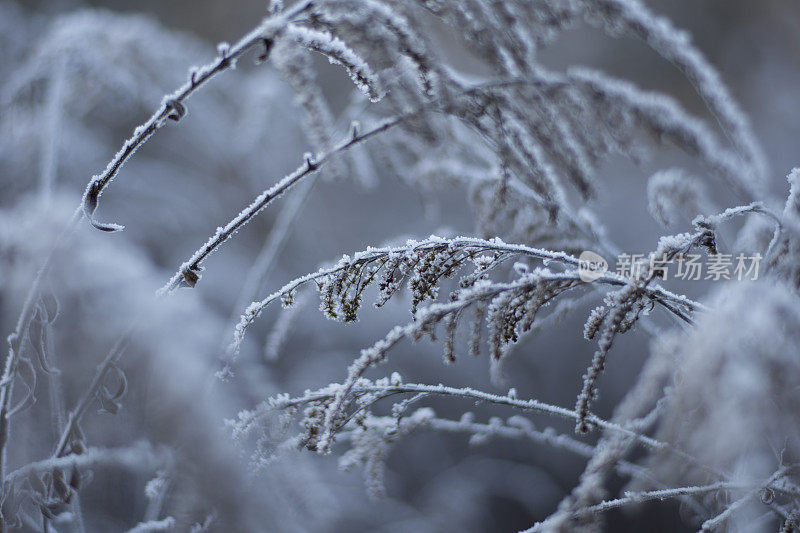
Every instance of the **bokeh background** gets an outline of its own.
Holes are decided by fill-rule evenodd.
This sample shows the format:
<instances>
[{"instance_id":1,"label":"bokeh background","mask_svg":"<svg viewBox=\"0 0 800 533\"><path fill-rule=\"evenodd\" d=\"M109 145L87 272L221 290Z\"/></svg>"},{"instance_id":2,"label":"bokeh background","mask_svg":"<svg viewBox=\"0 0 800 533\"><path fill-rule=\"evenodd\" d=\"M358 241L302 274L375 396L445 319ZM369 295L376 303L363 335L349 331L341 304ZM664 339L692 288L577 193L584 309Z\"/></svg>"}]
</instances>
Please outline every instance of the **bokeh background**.
<instances>
[{"instance_id":1,"label":"bokeh background","mask_svg":"<svg viewBox=\"0 0 800 533\"><path fill-rule=\"evenodd\" d=\"M398 444L389 458L386 499L368 500L359 471L339 472L334 457L297 452L253 474L247 462L251 449L232 440L223 422L278 391L296 394L343 378L348 362L396 324L408 321L408 301L401 299L354 324L343 325L322 319L314 301L301 310L277 358L264 357L264 345L280 311L267 311L250 334L231 381L222 384L214 379L243 279L262 247L282 203L264 213L210 259L199 288L156 302L152 294L204 240L264 189L295 167L309 148L290 90L269 64L255 67L248 57L189 100L189 116L177 126L164 129L131 160L103 198L98 218L127 225L124 233L108 235L82 228L70 248L59 253L51 282L62 311L53 332L51 357L62 371L62 392L40 383L40 401L15 424L9 454L12 467L49 455L57 432L50 413L59 396L68 409L78 398L98 363L132 321L143 323L121 363L130 386L120 413L87 416L84 431L92 445L112 446L144 440L173 450L165 508L185 523L202 522L213 509L217 531L517 531L546 516L573 486L585 463L578 457L522 441L495 441L471 447L463 437L420 433ZM1 1L0 13L0 331L11 332L31 280L53 238L75 207L88 179L102 169L134 127L146 119L164 95L182 83L189 67L210 60L218 41L235 41L266 14L260 0ZM771 164L771 190L785 197L787 172L800 162L800 4L793 0L659 0L646 3L692 33L694 41L716 67L749 117ZM323 179L311 191L274 267L258 293L263 295L345 253L407 237L471 233L473 222L465 191L454 188L426 192L388 175L375 163L367 180ZM471 386L502 393L514 386L520 395L570 407L580 388L580 377L595 348L580 335L586 312L578 312L518 346L506 367L504 385L489 383L486 360L462 357L455 366L442 366L439 347L428 342L400 345L375 377L397 369L409 380ZM702 104L679 73L640 43L625 38L614 40L584 26L566 33L546 53L552 67L587 64L677 97L688 109L706 118ZM602 169L597 208L618 245L630 253L647 253L663 231L647 212L645 168L613 160ZM88 531L121 531L141 521L149 504L143 488L159 468L98 470L80 495ZM608 364L597 413L608 414L637 374L648 348L648 336L636 331L618 340ZM610 516L609 531L682 531L677 506L654 504ZM333 113L342 112L351 100L351 86L345 74L322 60L314 62ZM471 55L444 35L441 46L468 72ZM435 408L443 415L458 416L464 406L445 402ZM515 413L475 406L478 418ZM684 289L700 297L709 287L699 282ZM680 157L667 151L652 166Z\"/></svg>"}]
</instances>

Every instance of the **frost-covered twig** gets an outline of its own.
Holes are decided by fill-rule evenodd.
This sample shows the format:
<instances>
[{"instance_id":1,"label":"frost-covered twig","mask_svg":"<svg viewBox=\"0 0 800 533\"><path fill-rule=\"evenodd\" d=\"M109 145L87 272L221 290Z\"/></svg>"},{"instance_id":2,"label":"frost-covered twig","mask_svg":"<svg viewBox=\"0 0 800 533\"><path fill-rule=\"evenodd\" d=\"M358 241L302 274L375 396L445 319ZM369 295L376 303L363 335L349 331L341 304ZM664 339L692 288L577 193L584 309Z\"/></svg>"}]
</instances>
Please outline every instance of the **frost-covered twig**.
<instances>
[{"instance_id":1,"label":"frost-covered twig","mask_svg":"<svg viewBox=\"0 0 800 533\"><path fill-rule=\"evenodd\" d=\"M72 454L61 457L53 457L39 461L29 463L8 474L7 481L12 483L27 476L42 473L56 469L69 470L73 467L84 468L101 465L117 465L137 469L148 465L153 466L163 463L168 459L169 455L164 452L155 449L147 443L139 443L128 447L114 448L101 448L91 447L87 448L80 454Z\"/></svg>"},{"instance_id":2,"label":"frost-covered twig","mask_svg":"<svg viewBox=\"0 0 800 533\"><path fill-rule=\"evenodd\" d=\"M265 19L261 24L241 39L232 47L222 47L219 55L214 61L192 71L188 81L170 95L165 96L160 106L146 122L136 128L133 134L123 145L108 164L103 172L93 177L88 184L82 200L38 271L29 289L15 329L8 337L9 348L0 382L0 484L5 475L6 448L9 437L9 413L14 380L22 342L32 320L41 287L48 273L55 255L59 248L65 244L76 227L82 215L86 215L95 227L107 231L115 231L123 228L115 224L102 224L95 221L93 215L103 191L116 176L128 159L159 129L165 125L167 120L178 120L186 113L184 101L217 74L234 66L237 58L256 45L274 37L287 23L300 15L313 5L312 0L303 0L279 15Z\"/></svg>"},{"instance_id":3,"label":"frost-covered twig","mask_svg":"<svg viewBox=\"0 0 800 533\"><path fill-rule=\"evenodd\" d=\"M755 498L765 490L781 491L781 488L774 484L778 481L798 469L798 465L787 465L778 470L763 483L759 485L751 485L746 494L731 503L720 513L704 522L701 527L701 531L712 531L720 526L736 511L751 500ZM797 494L789 494L796 498Z\"/></svg>"},{"instance_id":4,"label":"frost-covered twig","mask_svg":"<svg viewBox=\"0 0 800 533\"><path fill-rule=\"evenodd\" d=\"M530 421L525 418L517 416L510 417L505 424L499 419L493 420L488 423L478 423L472 420L468 413L459 420L452 420L436 417L427 421L426 426L435 431L454 433L465 433L472 436L470 442L481 443L495 436L507 438L524 438L559 449L563 449L587 458L591 457L595 451L594 446L558 432L549 427L542 430L536 429ZM629 462L621 462L618 469L620 473L634 477L643 477L649 480L651 477L646 469ZM340 438L346 436L341 432Z\"/></svg>"},{"instance_id":5,"label":"frost-covered twig","mask_svg":"<svg viewBox=\"0 0 800 533\"><path fill-rule=\"evenodd\" d=\"M262 300L251 304L242 316L236 329L230 351L238 350L247 329L258 317L269 304L287 295L291 294L304 284L339 274L344 271L355 267L359 268L411 253L423 255L441 250L458 250L468 255L486 252L501 254L503 258L518 256L525 256L541 260L547 263L551 262L561 263L568 267L576 268L580 266L579 259L567 253L535 248L523 245L505 243L499 239L486 240L469 237L459 237L448 239L432 236L424 241L409 241L406 245L380 248L369 248L352 256L346 256L335 266L321 269L291 281ZM647 291L654 300L677 306L673 309L685 308L691 311L703 310L704 306L686 297L675 294L660 287L647 287ZM627 283L626 279L612 272L599 274L594 281L603 284L621 286ZM576 270L559 273L562 279L583 283Z\"/></svg>"},{"instance_id":6,"label":"frost-covered twig","mask_svg":"<svg viewBox=\"0 0 800 533\"><path fill-rule=\"evenodd\" d=\"M86 390L68 416L66 425L53 454L55 458L63 456L73 440L80 441L80 434L79 425L82 417L102 386L106 376L124 352L130 339L130 332L120 337L103 361L98 366L95 375ZM120 395L125 393L124 375L120 374L123 379Z\"/></svg>"},{"instance_id":7,"label":"frost-covered twig","mask_svg":"<svg viewBox=\"0 0 800 533\"><path fill-rule=\"evenodd\" d=\"M618 154L636 161L654 145L673 144L749 201L759 199L767 172L761 151L743 115L714 70L683 33L650 12L639 0L469 1L299 0L284 11L282 1L269 2L272 15L232 47L223 44L215 61L191 72L188 82L163 100L153 116L133 133L103 172L93 177L69 226L70 231L84 214L96 228L111 232L121 227L93 219L101 194L133 153L165 125L186 115L185 100L216 74L231 67L247 49L263 46L262 60L278 53L281 43L312 50L345 67L355 84L373 99L385 95L384 103L361 111L376 128L334 144L325 136L330 114L319 101L310 105L323 120L309 128L313 154L296 170L267 190L195 252L161 291L167 294L182 283L195 286L206 258L277 197L298 182L308 192L319 167L367 137L394 128L391 135L380 135L371 154L380 169L421 187L425 194L450 174L467 187L477 216L476 235L498 236L521 245L472 238L435 239L360 252L334 266L297 279L245 311L230 349L236 351L247 327L270 302L280 298L290 306L300 286L313 280L321 291L321 309L329 319L355 321L367 287L378 287L377 307L385 303L407 283L414 322L399 326L359 355L342 382L296 399L281 398L272 404L293 414L304 405L308 448L324 451L346 430L359 445L343 462L362 461L377 473L385 442L418 424L441 430L528 437L592 456L580 481L560 513L569 520L642 500L664 497L690 498L698 494L737 488L715 464L703 465L666 438L647 436L668 407L669 386L644 373L611 421L598 418L589 411L613 341L658 305L691 327L703 305L655 285L655 268L630 278L601 273L592 285L580 276L579 251L595 249L617 256L616 247L587 203L602 187L594 178L603 161ZM493 365L542 322L578 305L587 286L606 296L605 305L594 310L584 330L599 341L574 411L530 400L444 386L367 382L362 376L402 339L433 336L443 325L445 360L456 361L456 330L466 311L473 311L469 349L478 354L484 327ZM574 67L555 74L541 64L539 51L563 31L584 19L615 38L621 31L636 36L669 61L692 83L730 142L665 94L644 90L600 72ZM525 427L428 418L433 411L407 415L408 406L435 394L504 405L574 420L580 430L595 425L607 431L594 448L566 436L556 437ZM716 254L715 226L731 216L755 212L770 217L776 228L767 250L769 275L777 271L798 286L797 267L784 265L793 260L796 204L779 217L762 204L754 203L695 220L696 232L662 239L654 263L698 245ZM631 445L636 442L680 455L680 462L721 481L703 486L708 479L674 482L683 488L631 493L620 499L603 501L607 473L637 467L625 459ZM35 280L14 333L0 387L0 482L3 478L13 383L27 368L21 348L27 334L36 337L34 316L50 257ZM67 460L84 449L79 420L95 397L113 411L117 405L103 383L122 349L118 346L107 356L67 421L51 461ZM304 193L288 201L233 311L252 301L300 210ZM490 71L495 79L477 82L435 53L440 29L427 36L431 16L456 29L481 63L468 71ZM392 417L365 415L377 400L405 395L392 409ZM142 530L174 526L155 511L143 518ZM466 271L448 300L440 294L462 266ZM43 191L51 180L52 158L47 154L41 162ZM789 525L798 511L775 505ZM740 505L737 501L714 519L720 523ZM670 193L663 188L654 192L654 204ZM513 256L521 260L511 269L502 269ZM55 93L58 80L50 76L48 87ZM299 66L286 54L288 70ZM397 433L375 434L393 426ZM301 94L306 80L293 88Z\"/></svg>"},{"instance_id":8,"label":"frost-covered twig","mask_svg":"<svg viewBox=\"0 0 800 533\"><path fill-rule=\"evenodd\" d=\"M134 130L133 135L124 142L122 148L116 153L103 172L93 177L87 186L83 200L83 212L95 227L104 231L116 231L122 229L120 225L99 223L94 218L94 213L104 190L115 177L130 157L160 129L170 120L178 121L186 114L185 101L194 93L219 73L234 67L239 57L249 50L266 42L270 42L285 29L291 21L309 9L314 3L310 0L303 0L285 11L267 18L260 24L232 46L225 44L219 45L219 54L214 61L191 70L189 80L171 94L165 96L160 105L149 119Z\"/></svg>"},{"instance_id":9,"label":"frost-covered twig","mask_svg":"<svg viewBox=\"0 0 800 533\"><path fill-rule=\"evenodd\" d=\"M287 41L277 43L278 48L274 61L278 69L291 85L296 94L295 99L304 112L304 125L309 142L316 152L322 152L328 149L331 143L333 117L309 61L296 44ZM297 186L294 194L289 197L277 216L265 242L249 270L233 306L228 330L234 330L242 309L257 298L263 282L271 273L278 257L291 232L295 219L300 215L301 209L313 188L318 175L309 177ZM223 337L220 352L225 350L228 341ZM341 169L334 167L331 174L337 174Z\"/></svg>"},{"instance_id":10,"label":"frost-covered twig","mask_svg":"<svg viewBox=\"0 0 800 533\"><path fill-rule=\"evenodd\" d=\"M350 390L350 394L357 395L368 393L389 396L399 393L424 394L462 398L474 401L482 401L498 405L502 405L549 415L570 420L576 420L578 416L576 411L534 400L524 400L505 395L497 395L469 388L458 388L441 385L431 385L408 383L395 384L389 383L379 384L356 384ZM271 411L334 399L343 385L337 385L316 391L309 391L303 396L294 398L286 396L279 396L271 399L255 411L242 413L234 424L236 434L246 433L258 418ZM676 451L668 444L634 432L621 426L602 419L591 414L591 421L599 427L624 434L629 437L652 449Z\"/></svg>"},{"instance_id":11,"label":"frost-covered twig","mask_svg":"<svg viewBox=\"0 0 800 533\"><path fill-rule=\"evenodd\" d=\"M199 279L202 269L201 264L209 255L230 238L233 234L259 214L269 204L302 179L317 172L319 168L336 154L352 147L400 123L409 116L403 116L383 121L378 125L363 133L354 131L352 136L327 152L315 155L306 154L304 163L260 195L225 226L218 228L215 234L184 263L164 287L159 290L159 294L166 294L174 290L183 283L193 287Z\"/></svg>"},{"instance_id":12,"label":"frost-covered twig","mask_svg":"<svg viewBox=\"0 0 800 533\"><path fill-rule=\"evenodd\" d=\"M641 503L653 500L662 500L709 493L709 492L739 490L748 490L753 488L753 484L737 482L719 482L707 485L675 488L641 492L626 492L622 498L604 501L596 505L585 509L585 513L600 513L625 506Z\"/></svg>"},{"instance_id":13,"label":"frost-covered twig","mask_svg":"<svg viewBox=\"0 0 800 533\"><path fill-rule=\"evenodd\" d=\"M598 514L623 507L630 506L650 501L682 498L686 496L694 496L723 491L728 492L747 492L744 496L739 498L726 508L723 512L704 522L701 527L701 531L712 531L721 525L734 512L748 501L756 497L766 489L781 491L780 487L774 486L775 482L788 474L790 469L784 468L774 474L763 483L723 481L706 485L681 487L639 492L631 491L625 492L622 497L611 500L606 500L581 510L582 514ZM525 531L533 532L541 530L541 526L537 525Z\"/></svg>"}]
</instances>

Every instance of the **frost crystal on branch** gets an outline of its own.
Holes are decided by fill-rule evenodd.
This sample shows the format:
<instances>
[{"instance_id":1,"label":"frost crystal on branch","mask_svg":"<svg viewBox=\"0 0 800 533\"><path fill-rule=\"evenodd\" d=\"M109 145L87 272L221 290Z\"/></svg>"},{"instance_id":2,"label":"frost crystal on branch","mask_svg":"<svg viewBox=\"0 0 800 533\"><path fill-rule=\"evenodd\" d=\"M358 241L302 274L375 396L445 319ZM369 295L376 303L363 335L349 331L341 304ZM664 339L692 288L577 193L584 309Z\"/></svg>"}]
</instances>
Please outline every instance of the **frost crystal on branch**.
<instances>
[{"instance_id":1,"label":"frost crystal on branch","mask_svg":"<svg viewBox=\"0 0 800 533\"><path fill-rule=\"evenodd\" d=\"M0 2L0 51L12 61L0 64L0 168L11 177L0 184L9 199L0 209L0 320L17 301L0 387L0 529L84 530L101 522L78 496L100 467L123 467L148 485L124 508L144 511L121 526L136 531L250 531L273 519L278 528L324 529L340 523L362 530L387 525L361 522L341 483L342 501L331 502L333 484L296 449L339 454L342 469L360 468L370 497L392 496L392 453L424 431L463 438L488 456L499 438L537 444L535 465L552 462L548 453L565 450L586 459L585 469L570 490L561 471L553 492L564 497L547 518L540 503L554 501L546 483L518 490L502 475L505 493L541 519L530 531L600 531L605 513L644 502L680 501L680 519L698 528L754 530L766 523L790 532L800 521L796 405L800 270L800 169L790 172L788 199L768 195L770 173L756 134L718 74L684 32L637 0L273 0L248 34L208 49L207 62L196 67L189 37L169 36L153 22L93 11L60 16L52 23ZM645 87L596 68L563 64L570 54L545 54L588 27L594 38L637 39L694 89L694 100ZM717 269L726 261L758 260L759 280L710 275L679 295L665 270L689 253ZM130 236L84 238L77 225L83 218L107 234L124 228L97 220L101 197L114 179L132 184L116 216L137 230ZM176 439L171 453L147 445L107 448L92 442L102 424L116 424L115 439L130 438L139 419ZM656 222L679 233L653 238L655 249L637 255L619 228L621 217L643 212L645 203ZM99 147L107 151L107 165L90 178L68 224L45 228L71 178L95 163ZM146 329L128 308L147 309L142 324L163 319L143 305L141 278L160 272L166 260L177 266L157 302L177 320ZM480 502L496 496L480 472L500 470L504 461L483 459L454 466L442 487L468 473ZM581 346L562 337L530 350L534 336L571 313L585 317ZM213 434L220 412L264 400L227 423L240 447L253 446L252 469L235 463L240 450ZM652 341L620 370L620 335L631 332ZM322 57L345 71L351 82L342 96L313 59ZM437 483L424 499L427 508L457 523ZM203 357L220 358L227 382L201 386L209 366ZM606 267L625 254L632 267L586 272L586 256ZM559 388L572 390L573 408L541 401ZM446 365L421 366L430 346L434 342ZM353 194L353 184L382 187L393 179L397 188ZM440 237L416 238L420 225L432 220ZM417 507L386 505L409 513L402 527L416 527ZM489 373L476 372L466 353L485 358ZM31 219L53 244L28 238ZM553 369L570 372L568 384L549 383ZM415 194L428 220L402 203ZM309 274L306 262L340 257ZM13 283L31 277L27 295L16 294ZM153 394L159 409L143 409L143 392ZM407 229L381 209L398 207ZM300 311L316 296L321 314ZM88 367L82 356L109 345ZM235 68L249 53L259 68ZM646 196L626 179L648 180ZM407 382L393 367L407 374L433 374ZM380 365L392 365L385 378L374 378ZM129 120L149 108L138 127ZM393 243L367 247L366 238ZM172 335L183 324L193 335Z\"/></svg>"},{"instance_id":2,"label":"frost crystal on branch","mask_svg":"<svg viewBox=\"0 0 800 533\"><path fill-rule=\"evenodd\" d=\"M343 42L332 35L328 33L297 26L291 25L286 30L287 36L295 40L301 45L324 55L333 63L341 65L346 69L353 82L374 102L380 101L382 95L378 82L368 64Z\"/></svg>"}]
</instances>

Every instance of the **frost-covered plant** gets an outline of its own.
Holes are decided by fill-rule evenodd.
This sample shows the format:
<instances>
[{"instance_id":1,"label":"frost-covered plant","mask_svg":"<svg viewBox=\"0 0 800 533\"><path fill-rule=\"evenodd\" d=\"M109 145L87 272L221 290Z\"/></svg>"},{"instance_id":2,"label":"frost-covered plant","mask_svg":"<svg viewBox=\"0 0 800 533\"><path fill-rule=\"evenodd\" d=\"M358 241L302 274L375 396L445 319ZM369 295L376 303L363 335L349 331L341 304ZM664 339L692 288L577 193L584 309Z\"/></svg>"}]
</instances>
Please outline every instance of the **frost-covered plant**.
<instances>
[{"instance_id":1,"label":"frost-covered plant","mask_svg":"<svg viewBox=\"0 0 800 533\"><path fill-rule=\"evenodd\" d=\"M757 486L779 469L784 471L775 489L737 495L736 505L742 510L731 514L736 527L747 529L747 523L764 511L752 502L760 497L782 512L784 518L793 512L792 488L797 482L797 473L792 462L800 443L793 421L796 415L795 387L798 305L796 293L781 283L755 283L729 286L718 292L710 302L716 312L704 315L693 330L660 340L653 357L678 357L673 386L668 395L670 407L657 434L658 438L678 445L714 471L729 472L732 480ZM652 467L655 474L674 483L708 483L710 477L707 470L692 469L669 458L656 457Z\"/></svg>"},{"instance_id":2,"label":"frost-covered plant","mask_svg":"<svg viewBox=\"0 0 800 533\"><path fill-rule=\"evenodd\" d=\"M214 142L193 149L226 154L244 174L277 172L269 157L290 141L255 112L264 102L265 77L233 70L247 56L275 68L294 94L309 151L272 185L256 179L261 192L189 254L159 291L155 308L180 309L181 286L203 291L213 253L246 234L238 232L279 207L262 248L245 273L240 261L225 292L236 294L219 351L224 381L245 382L247 408L229 423L237 439L255 438L254 463L279 478L293 447L328 453L343 447L342 467L363 467L371 496L385 495L386 461L403 440L423 431L467 434L475 445L498 438L525 439L588 457L586 468L569 494L531 531L597 531L606 512L652 500L675 499L685 508L684 519L707 530L737 524L750 529L778 523L789 532L800 522L793 405L800 254L800 170L790 173L790 194L782 213L767 192L769 173L762 150L745 117L716 72L685 33L635 0L301 0L269 3L267 16L237 42L220 44L211 62L191 69L87 185L82 198L57 238L31 255L46 257L31 281L11 334L0 389L0 481L3 485L2 529L19 524L84 527L76 494L87 469L111 463L129 467L135 452L150 460L145 509L134 531L157 531L197 523L196 532L214 527L249 527L261 514L242 510L259 495L229 503L189 490L198 458L178 445L170 452L142 445L110 449L87 447L82 422L95 400L103 412L117 413L133 383L123 368L125 346L138 340L141 350L157 351L155 338L182 354L187 348L154 333L163 320L141 301L106 332L89 327L88 343L112 337L111 349L68 408L60 394L59 365L51 360L58 300L75 299L85 284L51 290L64 255L80 261L92 250L81 221L110 234L123 230L122 224L100 221L101 197L117 179L177 123L190 120L195 108L210 110L198 138L208 131ZM22 124L17 138L36 141L37 151L2 154L3 165L16 170L40 162L39 198L46 208L54 201L63 122L95 122L103 103L125 101L138 110L142 93L130 89L119 59L99 48L109 39L122 56L138 49L148 72L165 48L152 24L138 21L134 32L109 14L83 13L59 21L3 89L3 105L14 111L2 126L12 130L25 112L44 116L45 128ZM319 174L366 183L395 176L435 205L443 188L456 185L471 202L471 236L430 238L361 249L261 297L293 230L301 223ZM462 352L488 355L492 385L503 383L502 362L526 337L596 299L582 331L596 345L582 379L575 379L574 408L460 385L367 376L405 339L443 338L444 362L454 364ZM236 369L270 303L280 300L287 309L266 341L265 352L274 360L315 284L325 318L352 323L366 315L365 299L382 309L407 296L412 316L364 349L345 370L295 396L280 392L253 409L250 393L273 395L275 387ZM694 168L665 167L651 173L645 201L659 223L689 231L664 237L626 272L586 271L583 250L616 256L621 248L605 228L597 199L605 188L603 166L622 158L637 163L675 147ZM588 67L553 68L541 56L566 31L585 23L612 37L635 37L676 68L692 84L713 124L689 113L676 99ZM714 263L731 253L724 243L739 216L766 219L772 233L747 253L764 258L758 283L729 279L706 304L666 287L666 266L689 254L702 254ZM635 327L654 337L655 347L610 417L594 412L613 345ZM7 457L14 444L11 422L34 403L38 380L48 379L56 441L48 458L21 458L18 469L9 471ZM459 417L437 414L444 397L569 421L576 430L542 429L521 415L479 422L466 408ZM318 55L344 70L358 92L345 109L333 109L311 58ZM179 224L154 224L162 259L176 256L162 232L183 242ZM444 36L468 49L472 67L464 70L440 47ZM152 187L159 200L181 202L187 178ZM612 474L630 482L631 490L616 499L609 493ZM196 326L207 336L219 317L204 307ZM195 418L204 411L188 384L184 400ZM198 208L194 224L218 218L218 210ZM74 109L62 104L88 88L94 91ZM130 261L108 267L126 284ZM234 118L241 119L247 134L229 139ZM710 188L725 189L730 200L711 199ZM201 159L188 161L201 176L209 166ZM182 164L155 160L150 167L180 168ZM176 37L166 49L190 46ZM275 89L269 96L287 97L286 89ZM679 332L662 334L665 321ZM177 495L166 515L169 490ZM286 437L299 419L299 435ZM735 438L751 430L759 439Z\"/></svg>"}]
</instances>

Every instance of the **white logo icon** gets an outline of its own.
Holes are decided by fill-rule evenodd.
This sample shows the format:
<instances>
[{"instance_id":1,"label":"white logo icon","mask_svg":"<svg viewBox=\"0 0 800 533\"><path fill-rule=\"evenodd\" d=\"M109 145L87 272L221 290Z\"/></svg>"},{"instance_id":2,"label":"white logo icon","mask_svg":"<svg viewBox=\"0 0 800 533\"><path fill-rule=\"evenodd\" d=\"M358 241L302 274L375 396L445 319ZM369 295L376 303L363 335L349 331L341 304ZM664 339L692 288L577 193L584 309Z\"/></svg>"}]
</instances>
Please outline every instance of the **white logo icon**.
<instances>
[{"instance_id":1,"label":"white logo icon","mask_svg":"<svg viewBox=\"0 0 800 533\"><path fill-rule=\"evenodd\" d=\"M586 250L581 253L579 257L578 273L581 280L588 283L592 282L601 277L608 269L608 262L601 256L594 252Z\"/></svg>"}]
</instances>

